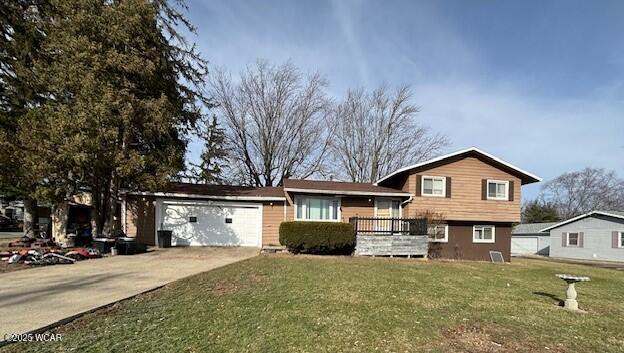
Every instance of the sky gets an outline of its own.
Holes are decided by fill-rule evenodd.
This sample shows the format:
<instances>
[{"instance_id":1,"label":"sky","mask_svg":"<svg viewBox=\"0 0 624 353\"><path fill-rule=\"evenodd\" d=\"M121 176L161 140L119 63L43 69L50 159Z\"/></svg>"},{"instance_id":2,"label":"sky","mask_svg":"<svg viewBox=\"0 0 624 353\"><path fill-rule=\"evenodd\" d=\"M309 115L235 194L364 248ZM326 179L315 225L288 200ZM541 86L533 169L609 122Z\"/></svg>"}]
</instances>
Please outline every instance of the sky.
<instances>
[{"instance_id":1,"label":"sky","mask_svg":"<svg viewBox=\"0 0 624 353\"><path fill-rule=\"evenodd\" d=\"M546 180L587 166L614 170L624 178L624 39L624 1L492 1L488 0L438 1L350 1L189 0L187 16L197 28L197 34L189 37L213 67L224 68L236 74L257 59L265 59L276 64L291 62L305 72L319 72L330 82L328 93L339 100L349 88L373 89L384 83L390 87L411 85L413 93L413 103L421 107L417 120L434 132L446 135L451 143L444 153L475 146ZM523 199L535 198L543 182L522 187ZM192 143L189 157L196 160L202 148L198 143Z\"/></svg>"}]
</instances>

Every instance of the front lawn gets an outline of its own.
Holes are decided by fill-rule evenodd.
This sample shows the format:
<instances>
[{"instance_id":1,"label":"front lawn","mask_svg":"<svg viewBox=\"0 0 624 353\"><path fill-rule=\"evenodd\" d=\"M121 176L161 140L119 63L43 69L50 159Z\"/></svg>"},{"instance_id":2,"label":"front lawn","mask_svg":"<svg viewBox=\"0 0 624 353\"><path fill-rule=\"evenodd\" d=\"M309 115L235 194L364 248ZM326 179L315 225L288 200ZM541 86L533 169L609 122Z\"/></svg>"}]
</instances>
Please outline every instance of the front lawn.
<instances>
[{"instance_id":1,"label":"front lawn","mask_svg":"<svg viewBox=\"0 0 624 353\"><path fill-rule=\"evenodd\" d=\"M624 352L624 273L619 271L535 260L518 260L505 265L471 262L452 262L370 258L329 258L298 256L261 256L176 282L162 289L87 316L55 330L65 335L60 343L35 343L5 346L1 351L43 352L90 351L147 352L503 352ZM566 312L557 305L565 290L564 283L553 275L563 272L590 276L593 281L578 285L579 301L584 314Z\"/></svg>"}]
</instances>

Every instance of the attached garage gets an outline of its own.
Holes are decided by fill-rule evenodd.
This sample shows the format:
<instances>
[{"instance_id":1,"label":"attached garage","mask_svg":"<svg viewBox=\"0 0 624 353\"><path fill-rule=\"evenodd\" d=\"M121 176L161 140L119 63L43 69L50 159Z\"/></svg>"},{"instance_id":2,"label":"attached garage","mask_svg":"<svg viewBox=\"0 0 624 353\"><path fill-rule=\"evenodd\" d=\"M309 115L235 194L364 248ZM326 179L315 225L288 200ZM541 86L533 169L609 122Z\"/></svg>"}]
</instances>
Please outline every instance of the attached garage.
<instances>
[{"instance_id":1,"label":"attached garage","mask_svg":"<svg viewBox=\"0 0 624 353\"><path fill-rule=\"evenodd\" d=\"M260 247L262 243L262 204L245 204L229 202L213 202L209 201L201 202L184 202L173 200L163 200L157 208L157 219L160 219L160 229L173 231L172 245L177 246L249 246Z\"/></svg>"},{"instance_id":2,"label":"attached garage","mask_svg":"<svg viewBox=\"0 0 624 353\"><path fill-rule=\"evenodd\" d=\"M149 245L156 245L157 231L162 230L172 230L172 246L239 246L260 247L278 244L278 231L280 223L286 219L286 199L282 188L274 187L255 188L251 187L177 183L171 183L165 192L126 192L122 204L122 226L125 233L140 242Z\"/></svg>"}]
</instances>

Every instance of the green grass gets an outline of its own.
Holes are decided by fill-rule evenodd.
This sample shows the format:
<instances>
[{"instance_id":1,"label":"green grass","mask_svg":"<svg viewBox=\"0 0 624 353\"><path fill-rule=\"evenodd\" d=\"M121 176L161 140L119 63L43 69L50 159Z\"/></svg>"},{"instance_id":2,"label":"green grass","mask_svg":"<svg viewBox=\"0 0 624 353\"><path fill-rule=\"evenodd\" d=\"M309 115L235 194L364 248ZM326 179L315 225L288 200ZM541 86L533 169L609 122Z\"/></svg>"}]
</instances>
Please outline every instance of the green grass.
<instances>
[{"instance_id":1,"label":"green grass","mask_svg":"<svg viewBox=\"0 0 624 353\"><path fill-rule=\"evenodd\" d=\"M176 282L162 289L89 315L57 329L64 337L61 343L34 343L5 346L0 352L18 351L23 352L110 351L127 352L467 352L624 352L624 272L612 270L534 260L518 260L505 265L471 262L417 261L400 259L328 258L300 256L261 256ZM553 275L562 272L591 276L592 281L578 285L579 303L586 313L570 313L558 306L556 297L564 296L565 285Z\"/></svg>"}]
</instances>

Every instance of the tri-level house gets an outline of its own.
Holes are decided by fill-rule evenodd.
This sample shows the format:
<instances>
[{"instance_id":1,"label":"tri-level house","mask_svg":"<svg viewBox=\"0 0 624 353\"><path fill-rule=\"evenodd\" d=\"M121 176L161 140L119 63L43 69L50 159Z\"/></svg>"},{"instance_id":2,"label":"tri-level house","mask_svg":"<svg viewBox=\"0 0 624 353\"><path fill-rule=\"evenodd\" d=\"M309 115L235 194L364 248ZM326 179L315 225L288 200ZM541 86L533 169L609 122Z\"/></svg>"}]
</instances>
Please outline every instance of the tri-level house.
<instances>
[{"instance_id":1,"label":"tri-level house","mask_svg":"<svg viewBox=\"0 0 624 353\"><path fill-rule=\"evenodd\" d=\"M541 181L538 177L477 148L469 148L397 170L372 184L362 183L285 179L280 187L250 187L203 185L174 183L161 192L130 192L125 195L121 207L121 226L127 235L147 244L155 244L158 230L173 230L173 244L192 246L251 246L256 247L279 246L279 224L284 221L321 221L348 222L355 217L376 219L374 227L386 230L383 219L418 219L426 216L436 220L431 226L430 256L479 260L489 260L489 250L499 251L509 261L512 224L520 222L521 185Z\"/></svg>"}]
</instances>

